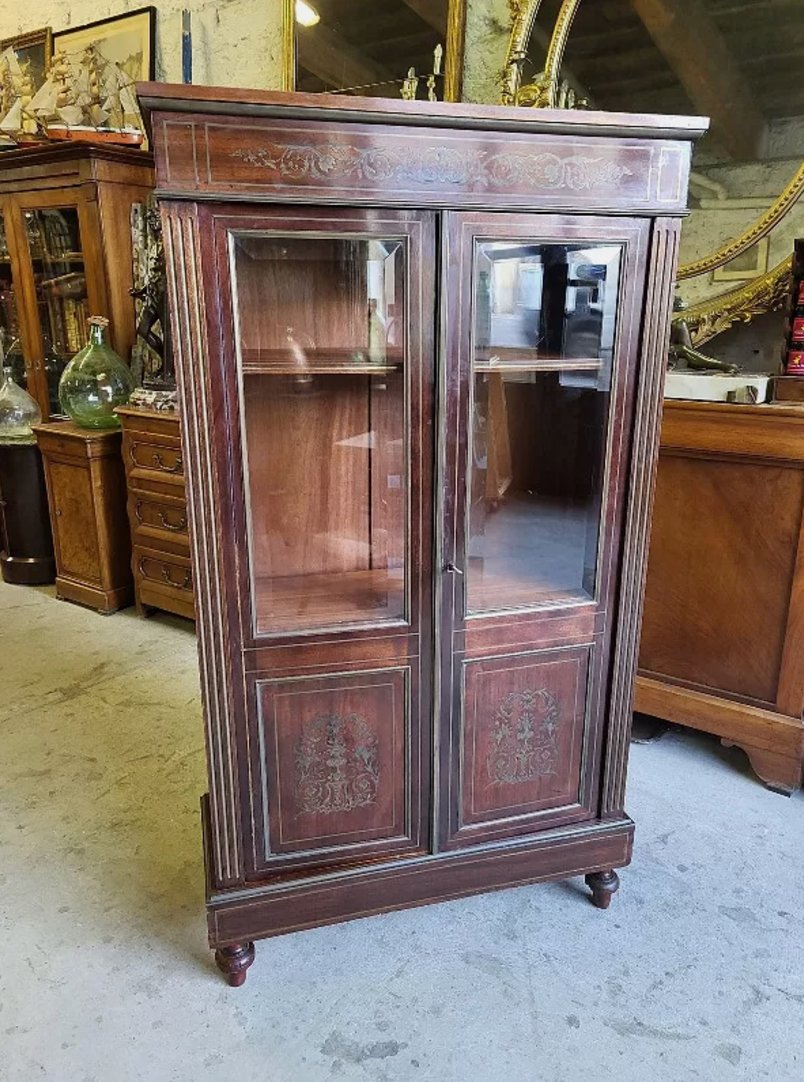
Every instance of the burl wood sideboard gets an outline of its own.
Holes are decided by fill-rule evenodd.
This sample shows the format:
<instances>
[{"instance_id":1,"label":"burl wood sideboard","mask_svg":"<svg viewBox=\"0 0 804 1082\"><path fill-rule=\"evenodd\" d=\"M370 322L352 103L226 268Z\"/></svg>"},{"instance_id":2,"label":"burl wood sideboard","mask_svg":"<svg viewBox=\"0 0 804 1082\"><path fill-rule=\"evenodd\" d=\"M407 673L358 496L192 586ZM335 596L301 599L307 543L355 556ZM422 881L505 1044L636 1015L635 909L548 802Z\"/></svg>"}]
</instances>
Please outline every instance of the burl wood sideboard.
<instances>
[{"instance_id":1,"label":"burl wood sideboard","mask_svg":"<svg viewBox=\"0 0 804 1082\"><path fill-rule=\"evenodd\" d=\"M635 705L641 712L717 735L745 750L756 773L770 786L787 793L801 783L804 744L804 406L759 406L667 401L664 411Z\"/></svg>"},{"instance_id":2,"label":"burl wood sideboard","mask_svg":"<svg viewBox=\"0 0 804 1082\"><path fill-rule=\"evenodd\" d=\"M507 886L584 874L596 905L606 908L632 851L633 824L622 810L650 499L680 218L684 214L691 141L706 125L699 119L560 112L147 85L139 93L150 111L175 334L209 760L209 796L203 801L210 943L230 984L241 984L254 955L254 938Z\"/></svg>"}]
</instances>

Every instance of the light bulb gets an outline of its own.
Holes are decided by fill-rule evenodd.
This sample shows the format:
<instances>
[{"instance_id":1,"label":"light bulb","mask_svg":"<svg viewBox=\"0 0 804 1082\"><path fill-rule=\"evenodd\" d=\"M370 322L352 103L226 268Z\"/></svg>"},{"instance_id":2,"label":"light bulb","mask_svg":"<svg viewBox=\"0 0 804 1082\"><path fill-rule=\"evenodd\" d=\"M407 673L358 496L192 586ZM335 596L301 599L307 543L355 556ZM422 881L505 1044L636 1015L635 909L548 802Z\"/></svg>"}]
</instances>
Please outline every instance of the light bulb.
<instances>
[{"instance_id":1,"label":"light bulb","mask_svg":"<svg viewBox=\"0 0 804 1082\"><path fill-rule=\"evenodd\" d=\"M304 0L295 0L295 16L297 21L301 26L308 27L316 25L320 20L320 15L312 5Z\"/></svg>"}]
</instances>

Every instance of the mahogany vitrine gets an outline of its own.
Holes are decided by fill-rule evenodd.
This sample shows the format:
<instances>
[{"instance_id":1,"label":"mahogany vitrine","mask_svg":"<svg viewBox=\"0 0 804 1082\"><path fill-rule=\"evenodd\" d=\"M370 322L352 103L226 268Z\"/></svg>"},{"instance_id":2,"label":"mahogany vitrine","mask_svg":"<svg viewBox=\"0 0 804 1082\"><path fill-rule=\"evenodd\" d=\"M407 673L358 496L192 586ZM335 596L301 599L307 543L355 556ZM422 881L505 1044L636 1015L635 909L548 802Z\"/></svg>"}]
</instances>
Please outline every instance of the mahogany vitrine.
<instances>
[{"instance_id":1,"label":"mahogany vitrine","mask_svg":"<svg viewBox=\"0 0 804 1082\"><path fill-rule=\"evenodd\" d=\"M203 802L210 942L231 984L243 983L255 938L488 889L585 873L596 905L606 908L631 853L633 826L623 810L627 741L659 410L680 216L684 213L691 140L706 124L697 119L485 108L153 85L139 88L151 116L177 354L209 763L209 793Z\"/></svg>"}]
</instances>

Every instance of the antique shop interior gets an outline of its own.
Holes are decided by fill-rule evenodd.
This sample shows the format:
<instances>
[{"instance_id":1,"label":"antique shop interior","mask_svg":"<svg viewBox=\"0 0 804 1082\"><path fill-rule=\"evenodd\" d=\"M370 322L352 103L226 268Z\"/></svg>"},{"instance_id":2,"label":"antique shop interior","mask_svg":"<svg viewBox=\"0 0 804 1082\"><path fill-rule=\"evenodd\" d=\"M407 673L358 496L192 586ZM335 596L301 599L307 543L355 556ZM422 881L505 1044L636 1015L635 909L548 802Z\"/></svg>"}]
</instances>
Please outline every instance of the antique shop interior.
<instances>
[{"instance_id":1,"label":"antique shop interior","mask_svg":"<svg viewBox=\"0 0 804 1082\"><path fill-rule=\"evenodd\" d=\"M804 16L801 0L157 0L0 0L0 916L0 1078L5 1082L325 1082L552 1082L573 1078L793 1082L804 1064Z\"/></svg>"}]
</instances>

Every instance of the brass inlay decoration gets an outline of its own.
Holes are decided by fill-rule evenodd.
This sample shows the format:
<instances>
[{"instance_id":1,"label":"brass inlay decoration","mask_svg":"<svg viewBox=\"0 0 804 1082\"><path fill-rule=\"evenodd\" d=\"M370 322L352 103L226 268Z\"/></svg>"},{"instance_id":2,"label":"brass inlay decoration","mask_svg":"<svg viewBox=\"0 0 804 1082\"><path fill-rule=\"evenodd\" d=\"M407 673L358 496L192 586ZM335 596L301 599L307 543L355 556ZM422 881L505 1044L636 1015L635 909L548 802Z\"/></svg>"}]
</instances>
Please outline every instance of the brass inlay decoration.
<instances>
[{"instance_id":1,"label":"brass inlay decoration","mask_svg":"<svg viewBox=\"0 0 804 1082\"><path fill-rule=\"evenodd\" d=\"M417 151L409 147L397 150L375 146L361 147L340 143L315 146L298 144L269 144L257 149L237 148L231 155L257 168L264 169L285 181L341 179L383 183L390 181L418 184L506 187L515 184L527 184L536 189L567 189L578 191L610 186L631 175L631 170L617 161L601 156L592 157L576 154L564 158L554 153L511 152L487 154L453 148L440 144L427 146Z\"/></svg>"},{"instance_id":2,"label":"brass inlay decoration","mask_svg":"<svg viewBox=\"0 0 804 1082\"><path fill-rule=\"evenodd\" d=\"M689 327L693 344L697 347L739 322L748 323L757 316L769 311L776 311L783 307L789 297L791 282L790 258L786 257L766 274L756 278L733 290L690 306L682 314Z\"/></svg>"},{"instance_id":3,"label":"brass inlay decoration","mask_svg":"<svg viewBox=\"0 0 804 1082\"><path fill-rule=\"evenodd\" d=\"M354 713L343 716L335 714L320 716L304 724L295 748L296 794L300 814L328 814L346 812L375 803L379 784L378 738L364 717Z\"/></svg>"},{"instance_id":4,"label":"brass inlay decoration","mask_svg":"<svg viewBox=\"0 0 804 1082\"><path fill-rule=\"evenodd\" d=\"M511 693L505 696L495 712L491 745L485 761L490 785L525 783L556 772L558 752L557 735L559 719L558 702L546 688Z\"/></svg>"}]
</instances>

